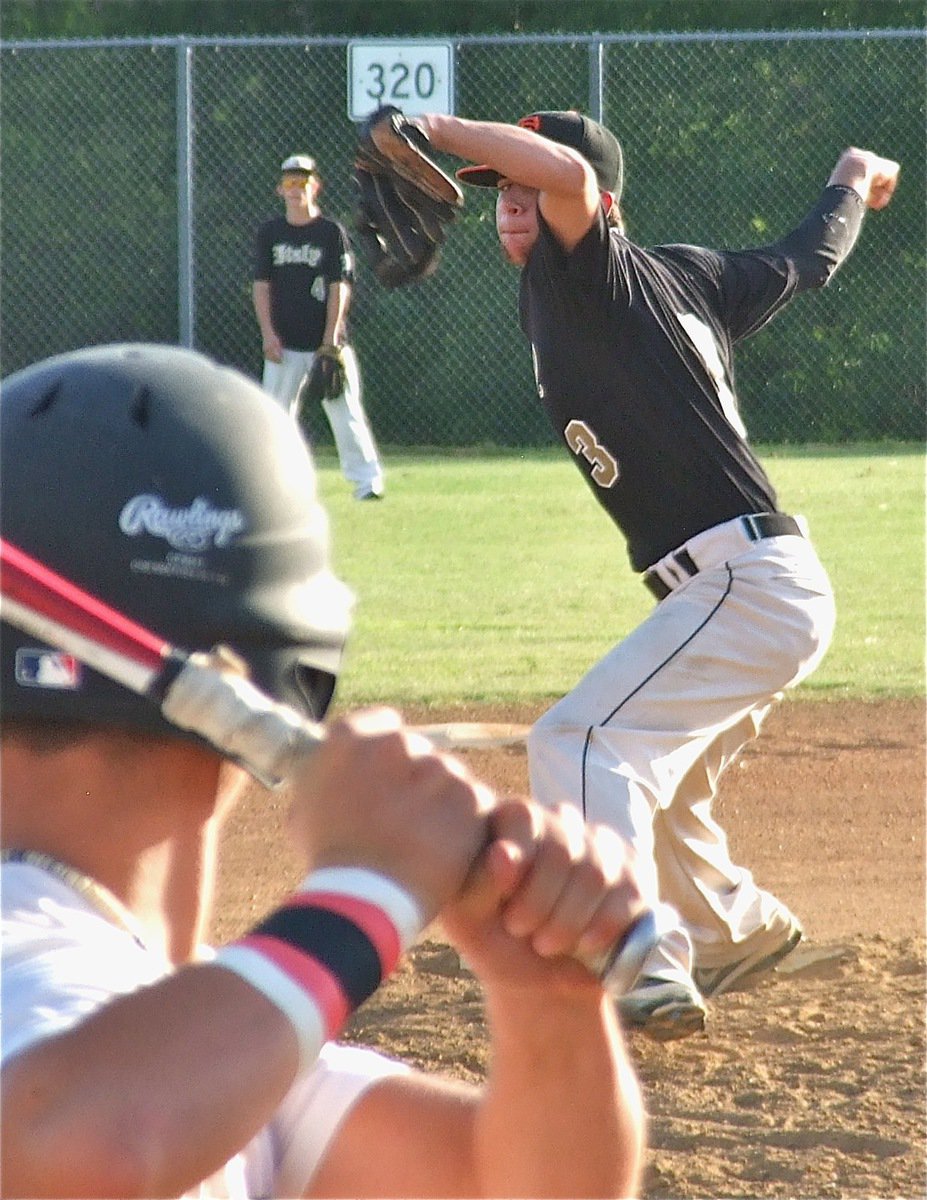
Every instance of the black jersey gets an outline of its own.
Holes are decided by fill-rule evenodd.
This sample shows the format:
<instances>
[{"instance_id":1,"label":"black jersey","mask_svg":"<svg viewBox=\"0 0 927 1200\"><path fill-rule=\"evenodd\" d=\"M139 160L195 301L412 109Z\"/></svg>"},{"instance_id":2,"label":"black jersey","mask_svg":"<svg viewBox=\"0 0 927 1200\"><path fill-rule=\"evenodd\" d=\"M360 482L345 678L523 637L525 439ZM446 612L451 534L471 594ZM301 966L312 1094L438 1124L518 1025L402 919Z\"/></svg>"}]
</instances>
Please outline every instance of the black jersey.
<instances>
[{"instance_id":1,"label":"black jersey","mask_svg":"<svg viewBox=\"0 0 927 1200\"><path fill-rule=\"evenodd\" d=\"M800 227L774 245L747 251L716 251L684 244L641 249L607 225L602 212L572 253L566 254L540 216L540 236L521 275L520 325L530 341L539 396L558 435L562 436L597 498L625 536L633 569L641 571L700 531L745 513L777 511L776 494L750 447L737 407L733 361L734 343L764 326L797 292L824 284L855 243L864 211L862 199L849 188L828 187Z\"/></svg>"},{"instance_id":2,"label":"black jersey","mask_svg":"<svg viewBox=\"0 0 927 1200\"><path fill-rule=\"evenodd\" d=\"M255 244L254 280L269 282L272 325L287 349L305 351L316 350L324 337L329 286L334 282L353 282L353 256L346 232L339 223L321 216L304 225L291 225L283 215L263 223L258 229Z\"/></svg>"}]
</instances>

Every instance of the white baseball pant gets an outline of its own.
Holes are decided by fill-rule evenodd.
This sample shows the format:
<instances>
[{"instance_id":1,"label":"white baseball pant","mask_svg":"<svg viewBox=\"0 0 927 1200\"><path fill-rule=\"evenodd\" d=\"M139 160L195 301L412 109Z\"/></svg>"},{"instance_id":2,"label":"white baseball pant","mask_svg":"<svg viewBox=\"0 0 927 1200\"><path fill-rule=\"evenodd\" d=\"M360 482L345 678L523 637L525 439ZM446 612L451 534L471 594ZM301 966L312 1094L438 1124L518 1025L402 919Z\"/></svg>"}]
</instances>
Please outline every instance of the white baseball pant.
<instances>
[{"instance_id":1,"label":"white baseball pant","mask_svg":"<svg viewBox=\"0 0 927 1200\"><path fill-rule=\"evenodd\" d=\"M376 446L362 402L362 383L357 357L352 347L344 346L342 350L345 367L345 389L342 395L333 400L323 400L322 405L332 431L343 476L353 485L355 496L362 496L371 492L382 494L384 485L383 471ZM263 387L295 418L300 385L312 366L315 353L285 349L280 363L264 359Z\"/></svg>"},{"instance_id":2,"label":"white baseball pant","mask_svg":"<svg viewBox=\"0 0 927 1200\"><path fill-rule=\"evenodd\" d=\"M580 805L587 819L610 824L632 844L640 860L641 884L648 902L671 904L681 920L646 962L642 974L687 981L692 968L693 950L699 966L719 966L734 959L737 945L772 928L781 904L756 884L750 871L732 863L725 834L711 814L711 804L722 772L752 737L783 690L800 682L816 668L831 641L836 611L830 583L810 540L794 534L749 542L737 519L692 538L685 547L700 569L659 603L646 620L590 670L577 686L533 725L527 742L532 793L543 804L566 802Z\"/></svg>"}]
</instances>

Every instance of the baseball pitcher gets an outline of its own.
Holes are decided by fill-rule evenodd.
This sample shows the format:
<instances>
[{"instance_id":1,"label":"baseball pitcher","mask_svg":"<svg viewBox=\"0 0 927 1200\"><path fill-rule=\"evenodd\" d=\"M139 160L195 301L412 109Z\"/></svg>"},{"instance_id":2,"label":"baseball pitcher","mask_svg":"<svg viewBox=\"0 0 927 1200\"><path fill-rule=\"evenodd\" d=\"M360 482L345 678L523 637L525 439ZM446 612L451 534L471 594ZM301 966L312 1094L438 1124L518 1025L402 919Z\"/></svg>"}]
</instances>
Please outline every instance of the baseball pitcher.
<instances>
[{"instance_id":1,"label":"baseball pitcher","mask_svg":"<svg viewBox=\"0 0 927 1200\"><path fill-rule=\"evenodd\" d=\"M648 618L608 654L532 728L527 746L532 790L544 804L574 803L589 820L607 822L635 846L650 903L667 905L667 931L618 1008L626 1022L663 1041L703 1029L707 1000L766 972L797 946L803 934L799 919L731 858L725 833L710 811L720 777L784 691L809 677L828 648L836 618L833 591L802 517L781 511L772 483L749 443L734 383L734 347L762 329L801 292L824 287L851 252L868 210L881 210L892 200L900 165L871 151L851 147L841 154L821 193L795 228L770 245L737 252L683 244L641 247L626 235L620 208L624 171L622 148L610 130L578 112L536 111L512 126L432 114L409 121L389 109L371 118L363 133L406 183L420 174L425 215L433 208L433 161L417 169L415 156L433 148L473 162L456 173L460 181L495 192L496 226L503 253L521 272L519 318L534 364L538 399L583 478L624 539L633 566L658 603ZM393 205L378 214L367 190L367 221L385 229L403 218ZM384 254L397 239L382 237L379 249Z\"/></svg>"}]
</instances>

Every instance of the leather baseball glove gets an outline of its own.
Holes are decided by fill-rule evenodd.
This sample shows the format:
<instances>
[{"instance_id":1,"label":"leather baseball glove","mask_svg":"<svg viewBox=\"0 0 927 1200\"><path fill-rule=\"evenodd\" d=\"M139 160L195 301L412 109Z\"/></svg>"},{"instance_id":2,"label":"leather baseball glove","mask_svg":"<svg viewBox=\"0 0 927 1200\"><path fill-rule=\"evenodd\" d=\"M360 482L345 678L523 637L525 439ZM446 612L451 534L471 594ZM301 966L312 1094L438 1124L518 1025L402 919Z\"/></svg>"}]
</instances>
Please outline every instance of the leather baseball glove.
<instances>
[{"instance_id":1,"label":"leather baseball glove","mask_svg":"<svg viewBox=\"0 0 927 1200\"><path fill-rule=\"evenodd\" d=\"M341 348L333 345L322 345L315 353L311 369L302 382L298 396L297 411L300 417L304 416L310 408L316 406L323 400L332 400L343 394L345 387L345 366Z\"/></svg>"},{"instance_id":2,"label":"leather baseball glove","mask_svg":"<svg viewBox=\"0 0 927 1200\"><path fill-rule=\"evenodd\" d=\"M426 278L436 270L448 227L464 204L460 186L429 157L430 144L423 128L392 105L376 110L362 125L355 160L355 176L360 200L354 223L363 249L378 280L390 289Z\"/></svg>"}]
</instances>

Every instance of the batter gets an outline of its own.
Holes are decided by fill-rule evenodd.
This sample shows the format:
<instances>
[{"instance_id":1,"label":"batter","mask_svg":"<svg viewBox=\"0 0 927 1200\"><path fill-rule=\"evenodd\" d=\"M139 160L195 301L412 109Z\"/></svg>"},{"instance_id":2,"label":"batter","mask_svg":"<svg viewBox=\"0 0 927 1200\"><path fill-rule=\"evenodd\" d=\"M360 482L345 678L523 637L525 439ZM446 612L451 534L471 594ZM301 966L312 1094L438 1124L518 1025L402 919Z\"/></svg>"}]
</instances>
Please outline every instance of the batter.
<instances>
[{"instance_id":1,"label":"batter","mask_svg":"<svg viewBox=\"0 0 927 1200\"><path fill-rule=\"evenodd\" d=\"M212 744L171 720L161 706L3 620L0 624L2 845L0 880L0 1006L3 1016L0 1128L4 1196L371 1197L630 1196L638 1194L646 1131L640 1090L613 1007L599 977L578 963L624 943L643 911L630 856L613 832L515 797L501 798L385 707L328 719L325 738L288 773L283 817L288 862L307 873L250 927L204 955L225 839L221 829L254 781L237 761L235 735ZM331 571L328 518L318 501L313 461L289 419L254 381L187 349L134 343L83 349L38 363L3 380L1 537L141 624L187 646L231 646L255 684L315 722L326 717L340 667L353 597ZM336 1040L353 1013L383 984L417 936L435 919L479 981L488 1017L489 1077L474 1084L411 1068ZM562 1104L564 1094L583 1096L582 1106Z\"/></svg>"}]
</instances>

